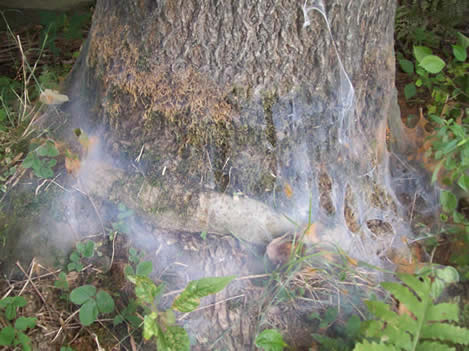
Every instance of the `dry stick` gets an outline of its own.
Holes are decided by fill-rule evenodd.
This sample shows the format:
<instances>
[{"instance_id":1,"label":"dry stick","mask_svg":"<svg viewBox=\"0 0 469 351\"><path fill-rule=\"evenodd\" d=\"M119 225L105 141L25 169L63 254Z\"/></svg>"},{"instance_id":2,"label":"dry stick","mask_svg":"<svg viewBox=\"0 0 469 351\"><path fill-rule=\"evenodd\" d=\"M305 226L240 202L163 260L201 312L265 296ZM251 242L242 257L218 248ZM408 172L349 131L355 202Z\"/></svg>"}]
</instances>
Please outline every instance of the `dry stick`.
<instances>
[{"instance_id":1,"label":"dry stick","mask_svg":"<svg viewBox=\"0 0 469 351\"><path fill-rule=\"evenodd\" d=\"M119 232L115 231L114 232L112 243L112 251L111 260L109 265L109 269L108 270L110 271L112 267L114 259L115 253L115 241L117 237L118 233Z\"/></svg>"},{"instance_id":2,"label":"dry stick","mask_svg":"<svg viewBox=\"0 0 469 351\"><path fill-rule=\"evenodd\" d=\"M105 329L106 329L109 334L118 342L120 342L119 338L114 335L102 322L103 321L98 319L97 322ZM124 345L120 345L127 351L128 351L128 350Z\"/></svg>"},{"instance_id":3,"label":"dry stick","mask_svg":"<svg viewBox=\"0 0 469 351\"><path fill-rule=\"evenodd\" d=\"M78 313L79 313L79 309L73 313L63 322L61 326L57 332L57 333L51 342L52 344L55 341L68 322L70 320Z\"/></svg>"},{"instance_id":4,"label":"dry stick","mask_svg":"<svg viewBox=\"0 0 469 351\"><path fill-rule=\"evenodd\" d=\"M45 299L40 292L35 283L31 280L31 275L35 264L35 259L33 258L31 266L31 272L28 276L27 274L19 262L18 260L16 263L16 264L25 275L28 279L28 281L25 285L25 287L27 283L30 282L36 292L44 304L49 313L49 316L52 317L52 312L51 308L47 303ZM54 312L58 314L58 312L54 310Z\"/></svg>"},{"instance_id":5,"label":"dry stick","mask_svg":"<svg viewBox=\"0 0 469 351\"><path fill-rule=\"evenodd\" d=\"M241 294L239 295L227 298L223 300L204 306L202 306L190 312L186 313L177 320L180 321L186 317L190 314L195 312L209 308L214 306L220 304L242 297L245 297L245 294Z\"/></svg>"},{"instance_id":6,"label":"dry stick","mask_svg":"<svg viewBox=\"0 0 469 351\"><path fill-rule=\"evenodd\" d=\"M39 276L33 277L32 276L31 281L33 281L59 273L63 270L59 269L58 270L51 272L43 274ZM19 284L23 284L28 281L27 280L23 280L21 281L17 281L13 283L12 284L12 285Z\"/></svg>"}]
</instances>

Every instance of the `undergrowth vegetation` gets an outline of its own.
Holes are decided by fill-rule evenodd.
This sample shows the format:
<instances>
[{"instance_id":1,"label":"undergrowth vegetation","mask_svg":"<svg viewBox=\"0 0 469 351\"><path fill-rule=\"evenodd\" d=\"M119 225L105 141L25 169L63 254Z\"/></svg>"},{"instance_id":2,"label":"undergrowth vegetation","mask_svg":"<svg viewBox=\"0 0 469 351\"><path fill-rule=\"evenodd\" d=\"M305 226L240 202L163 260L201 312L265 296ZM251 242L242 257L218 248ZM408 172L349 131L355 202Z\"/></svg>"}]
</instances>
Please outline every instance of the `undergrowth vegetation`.
<instances>
[{"instance_id":1,"label":"undergrowth vegetation","mask_svg":"<svg viewBox=\"0 0 469 351\"><path fill-rule=\"evenodd\" d=\"M366 296L359 295L351 286L368 284L363 265L339 250L321 250L305 256L303 238L311 226L287 244L286 260L275 267L262 284L263 298L255 303L264 309L298 300L319 301L321 296L311 288L311 281L327 281L321 287L323 296L340 292L358 305L363 301L368 309L351 308L345 311L339 304L311 312L308 317L318 328L311 336L312 350L402 351L469 350L469 306L465 300L448 296L447 291L458 284L468 287L469 275L469 62L467 56L469 38L464 23L469 6L466 0L402 0L396 17L396 42L398 67L405 76L406 84L401 88L407 103L420 108L420 115L405 116L430 124L432 130L426 134L424 149L427 170L432 174L432 182L441 189L440 197L439 230L427 234L422 243L427 252L436 253L441 247L450 248L451 253L448 261L431 263L411 273L399 273ZM117 348L126 343L134 347L145 340L153 343L158 351L188 351L194 344L178 316L198 310L201 298L221 291L233 280L234 276L206 278L191 281L180 291L168 292L165 283L154 277L152 261L144 260L148 253L131 247L126 251L123 275L114 280L115 243L130 233L129 222L136 214L122 203L115 203L116 221L102 225L105 233L101 239L77 240L76 245L53 271L43 272L41 267L33 261L29 274L19 266L27 279L10 283L0 302L0 346L32 350L31 335L41 327L41 315L33 316L29 314L27 297L22 296L27 285L39 295L49 314L61 321L53 341L58 340L64 330L75 321L71 329L84 328L92 339L91 344L101 350L98 333L113 327L122 337L115 343ZM21 59L16 65L18 76L0 76L0 203L23 178L40 182L53 179L60 167L73 174L80 156L37 123L47 106L67 99L57 92L79 51L65 51L60 41L82 40L91 15L52 15L46 12L41 19L42 26L37 59L30 63L14 30L8 27L9 38L16 43ZM258 319L257 335L253 343L260 349L273 351L290 349L283 330L271 326L261 313ZM46 284L53 289L53 303L40 293L33 273L36 269L51 280ZM81 129L76 129L75 135L84 150L93 142ZM60 350L74 350L75 339L66 335ZM170 306L162 307L161 298L176 295ZM53 60L41 64L41 56L46 51L52 54ZM104 248L109 248L109 261L105 260ZM207 232L202 232L203 241L207 240ZM68 60L57 60L61 54Z\"/></svg>"}]
</instances>

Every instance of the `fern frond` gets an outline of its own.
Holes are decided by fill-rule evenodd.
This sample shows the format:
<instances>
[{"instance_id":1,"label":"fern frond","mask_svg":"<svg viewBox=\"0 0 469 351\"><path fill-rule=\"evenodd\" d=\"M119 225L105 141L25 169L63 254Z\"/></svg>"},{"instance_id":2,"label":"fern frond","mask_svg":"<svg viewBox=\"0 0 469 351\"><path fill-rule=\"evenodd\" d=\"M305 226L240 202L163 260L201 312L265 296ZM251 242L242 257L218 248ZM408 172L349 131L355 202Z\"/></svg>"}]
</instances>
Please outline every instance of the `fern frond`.
<instances>
[{"instance_id":1,"label":"fern frond","mask_svg":"<svg viewBox=\"0 0 469 351\"><path fill-rule=\"evenodd\" d=\"M417 346L416 351L456 351L456 349L447 345L436 342L427 341L421 343Z\"/></svg>"},{"instance_id":2,"label":"fern frond","mask_svg":"<svg viewBox=\"0 0 469 351\"><path fill-rule=\"evenodd\" d=\"M403 274L397 274L398 278L403 282L416 293L418 297L422 300L427 289L426 283L427 284L429 284L425 281L422 281L417 277L415 275Z\"/></svg>"},{"instance_id":3,"label":"fern frond","mask_svg":"<svg viewBox=\"0 0 469 351\"><path fill-rule=\"evenodd\" d=\"M424 326L421 334L423 339L437 339L442 341L456 343L464 345L469 345L469 329L463 328L453 325L442 323L432 323Z\"/></svg>"},{"instance_id":4,"label":"fern frond","mask_svg":"<svg viewBox=\"0 0 469 351\"><path fill-rule=\"evenodd\" d=\"M400 351L399 349L392 345L381 344L373 343L375 342L369 343L368 341L364 341L361 343L356 345L354 349L354 351Z\"/></svg>"},{"instance_id":5,"label":"fern frond","mask_svg":"<svg viewBox=\"0 0 469 351\"><path fill-rule=\"evenodd\" d=\"M453 303L441 303L439 304L430 306L427 312L425 321L433 321L437 322L442 321L452 321L459 322L459 306Z\"/></svg>"},{"instance_id":6,"label":"fern frond","mask_svg":"<svg viewBox=\"0 0 469 351\"><path fill-rule=\"evenodd\" d=\"M422 315L424 312L422 304L410 290L404 286L398 283L390 282L384 282L380 285L392 294L400 303L405 305L409 311L413 313L417 318Z\"/></svg>"},{"instance_id":7,"label":"fern frond","mask_svg":"<svg viewBox=\"0 0 469 351\"><path fill-rule=\"evenodd\" d=\"M403 274L399 276L404 285L392 282L385 282L380 285L389 292L412 313L412 317L405 313L400 315L393 311L389 305L378 301L365 301L369 309L380 320L366 321L365 336L381 342L377 344L364 341L356 346L354 351L392 350L419 351L455 351L451 344L469 345L469 329L458 327L447 322L459 322L459 309L456 304L448 303L434 304L436 299L433 284L445 284L436 277L431 277L435 280L431 280L429 275L418 278L412 275Z\"/></svg>"}]
</instances>

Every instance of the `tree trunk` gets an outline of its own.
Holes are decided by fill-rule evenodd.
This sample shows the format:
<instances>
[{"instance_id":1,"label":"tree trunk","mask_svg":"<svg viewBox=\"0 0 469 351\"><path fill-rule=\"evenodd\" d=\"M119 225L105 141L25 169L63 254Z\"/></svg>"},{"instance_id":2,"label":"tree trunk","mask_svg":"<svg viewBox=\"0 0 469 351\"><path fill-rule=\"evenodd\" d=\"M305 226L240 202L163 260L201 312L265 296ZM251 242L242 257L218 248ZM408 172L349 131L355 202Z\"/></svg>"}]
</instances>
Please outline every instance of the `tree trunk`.
<instances>
[{"instance_id":1,"label":"tree trunk","mask_svg":"<svg viewBox=\"0 0 469 351\"><path fill-rule=\"evenodd\" d=\"M277 213L285 213L300 221L312 215L316 218L335 216L343 224L346 188L371 183L360 178L381 161L383 133L394 80L393 29L395 0L355 1L329 0L324 8L320 1L279 0L275 1L159 0L98 0L89 37L70 80L74 125L82 127L89 122L89 129L105 123L107 149L114 158L126 156L127 160L138 159L139 174L126 173L125 187L118 170L104 168L99 171L100 185L87 182L92 192L134 205L154 214L165 226L184 229L234 232L249 241L262 242L290 228L291 224ZM250 224L239 225L251 214ZM360 194L362 204L367 202L365 195ZM264 214L257 226L251 224ZM87 120L78 116L92 116Z\"/></svg>"}]
</instances>

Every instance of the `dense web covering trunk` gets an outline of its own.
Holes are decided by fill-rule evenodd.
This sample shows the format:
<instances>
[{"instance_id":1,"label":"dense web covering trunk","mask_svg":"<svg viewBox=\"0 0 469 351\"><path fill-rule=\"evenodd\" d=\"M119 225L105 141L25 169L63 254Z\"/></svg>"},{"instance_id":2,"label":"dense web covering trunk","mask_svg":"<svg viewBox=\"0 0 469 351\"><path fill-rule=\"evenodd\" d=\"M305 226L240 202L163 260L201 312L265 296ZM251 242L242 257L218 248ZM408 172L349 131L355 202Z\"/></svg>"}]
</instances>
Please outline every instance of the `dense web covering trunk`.
<instances>
[{"instance_id":1,"label":"dense web covering trunk","mask_svg":"<svg viewBox=\"0 0 469 351\"><path fill-rule=\"evenodd\" d=\"M90 129L105 125L106 150L116 159L123 156L135 166L117 170L114 165L88 164L90 172L82 172L82 181L90 193L122 202L151 214L162 227L233 234L248 241L261 243L294 228L291 219L300 224L310 220L321 222L329 240L339 242L351 253L376 263L396 236L408 233L396 192L409 191L409 182L402 184L389 171L389 154L385 143L387 118L390 113L394 92L393 20L395 0L365 1L305 1L167 1L139 0L97 1L90 35L70 80L71 107L75 125ZM373 224L387 222L388 234L376 237ZM420 185L411 183L413 192Z\"/></svg>"}]
</instances>

